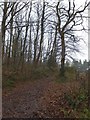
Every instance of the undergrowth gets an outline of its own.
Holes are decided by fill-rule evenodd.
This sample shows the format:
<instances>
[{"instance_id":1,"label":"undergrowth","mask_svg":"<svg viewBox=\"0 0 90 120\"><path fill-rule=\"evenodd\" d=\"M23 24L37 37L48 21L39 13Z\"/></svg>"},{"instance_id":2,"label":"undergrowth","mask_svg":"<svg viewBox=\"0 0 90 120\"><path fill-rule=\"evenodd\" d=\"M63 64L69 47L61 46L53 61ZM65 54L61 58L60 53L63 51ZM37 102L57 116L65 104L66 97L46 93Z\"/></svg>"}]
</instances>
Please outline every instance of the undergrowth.
<instances>
[{"instance_id":1,"label":"undergrowth","mask_svg":"<svg viewBox=\"0 0 90 120\"><path fill-rule=\"evenodd\" d=\"M73 91L71 95L71 93L65 94L64 98L65 98L68 103L68 105L72 110L73 111L74 111L76 118L78 117L81 118L90 118L90 112L88 108L88 91L82 88L79 88L81 89L77 92L75 92ZM68 114L67 111L66 113ZM72 111L71 114L72 116Z\"/></svg>"},{"instance_id":2,"label":"undergrowth","mask_svg":"<svg viewBox=\"0 0 90 120\"><path fill-rule=\"evenodd\" d=\"M3 72L2 77L3 75L3 81L2 79L3 83L2 81L3 85L3 89L5 87L14 87L14 85L15 83L25 81L23 82L28 81L33 81L41 79L48 79L46 78L54 76L55 72L56 74L57 68L52 68L51 70L48 66L44 65L42 65L36 66L32 64L30 65L25 65L23 69L19 68L18 67L15 71L15 69L11 67L5 68L7 67L3 67Z\"/></svg>"}]
</instances>

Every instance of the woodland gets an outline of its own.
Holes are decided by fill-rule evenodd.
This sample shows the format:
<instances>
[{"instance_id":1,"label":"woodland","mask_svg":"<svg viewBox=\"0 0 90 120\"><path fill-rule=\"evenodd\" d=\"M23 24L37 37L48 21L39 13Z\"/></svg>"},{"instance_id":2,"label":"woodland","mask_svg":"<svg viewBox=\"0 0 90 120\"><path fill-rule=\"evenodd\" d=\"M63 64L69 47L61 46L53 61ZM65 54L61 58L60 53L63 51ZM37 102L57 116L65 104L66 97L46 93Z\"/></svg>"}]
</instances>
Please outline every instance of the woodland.
<instances>
[{"instance_id":1,"label":"woodland","mask_svg":"<svg viewBox=\"0 0 90 120\"><path fill-rule=\"evenodd\" d=\"M78 7L75 0L61 0L50 2L44 0L40 1L35 0L23 2L18 1L16 2L10 2L8 1L4 2L0 2L0 24L1 28L0 31L2 43L2 112L3 118L70 118L90 118L89 103L90 102L89 98L90 94L89 89L90 67L90 61L86 60L77 60L76 54L82 54L82 49L80 48L81 42L85 42L83 37L78 35L80 31L81 32L88 32L87 28L85 28L84 23L88 16L85 16L84 12L88 9L90 2L85 1L83 5L82 4Z\"/></svg>"}]
</instances>

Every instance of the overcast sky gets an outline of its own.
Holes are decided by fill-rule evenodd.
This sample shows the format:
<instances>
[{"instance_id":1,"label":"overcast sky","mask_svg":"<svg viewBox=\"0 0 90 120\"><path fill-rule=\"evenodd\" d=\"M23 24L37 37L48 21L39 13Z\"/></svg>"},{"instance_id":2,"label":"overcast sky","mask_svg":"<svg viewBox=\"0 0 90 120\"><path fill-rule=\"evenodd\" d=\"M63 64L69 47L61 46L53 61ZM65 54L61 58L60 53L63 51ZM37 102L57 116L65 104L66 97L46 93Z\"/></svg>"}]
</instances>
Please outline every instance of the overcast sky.
<instances>
[{"instance_id":1,"label":"overcast sky","mask_svg":"<svg viewBox=\"0 0 90 120\"><path fill-rule=\"evenodd\" d=\"M81 45L81 51L84 53L80 55L81 54L77 54L77 58L80 59L84 60L85 59L89 60L88 59L88 33L87 33L83 31L84 32L77 32L77 34L81 35L86 43L86 44L82 42ZM83 6L86 0L75 0L77 4L77 6L80 6L82 4ZM84 26L88 27L88 20L89 19L85 20L84 25ZM85 16L88 16L88 10L85 11ZM89 1L90 0L88 0L88 1Z\"/></svg>"},{"instance_id":2,"label":"overcast sky","mask_svg":"<svg viewBox=\"0 0 90 120\"><path fill-rule=\"evenodd\" d=\"M74 58L76 58L77 60L81 59L83 61L84 59L87 59L88 60L88 33L85 33L85 32L80 31L76 33L78 36L81 36L84 39L85 43L83 42L80 43L80 49L81 49L82 54L76 54L74 55ZM86 0L75 0L76 6L77 8L80 7L81 5L83 6ZM84 22L84 26L86 26L87 27L88 26L88 20L85 20L85 22ZM50 2L57 2L58 0L52 0L52 1L50 0ZM88 10L87 11L85 11L85 15L88 16ZM34 1L39 1L39 2L43 0L34 0ZM8 1L15 1L15 0L8 0ZM19 1L24 1L25 2L25 0L19 0ZM2 1L5 1L5 0L0 0L2 2ZM48 2L49 0L46 0ZM68 0L65 1L68 1ZM89 0L86 1L89 1ZM7 0L6 0L7 1ZM73 1L73 0L72 0ZM82 8L82 7L81 7ZM1 21L1 20L0 20Z\"/></svg>"}]
</instances>

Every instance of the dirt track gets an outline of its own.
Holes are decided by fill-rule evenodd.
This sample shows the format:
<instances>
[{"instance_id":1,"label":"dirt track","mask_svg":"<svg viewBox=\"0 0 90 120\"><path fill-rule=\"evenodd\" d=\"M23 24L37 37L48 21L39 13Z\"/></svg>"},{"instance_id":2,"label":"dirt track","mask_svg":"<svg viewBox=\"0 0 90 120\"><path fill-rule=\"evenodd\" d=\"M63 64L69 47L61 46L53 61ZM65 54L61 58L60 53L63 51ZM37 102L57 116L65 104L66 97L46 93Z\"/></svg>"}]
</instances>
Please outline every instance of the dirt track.
<instances>
[{"instance_id":1,"label":"dirt track","mask_svg":"<svg viewBox=\"0 0 90 120\"><path fill-rule=\"evenodd\" d=\"M47 78L46 80L38 80L38 83L37 81L33 82L29 82L21 85L19 85L11 91L9 92L3 91L3 117L7 117L5 118L12 117L19 118L19 117L23 118L22 117L26 118L27 117L35 117L35 113L39 110L41 109L40 99L43 95L48 86L49 82Z\"/></svg>"},{"instance_id":2,"label":"dirt track","mask_svg":"<svg viewBox=\"0 0 90 120\"><path fill-rule=\"evenodd\" d=\"M22 84L23 85L19 84L17 86L10 91L3 90L3 117L5 118L9 118L13 117L18 118L24 118L37 117L41 116L46 117L55 116L56 114L56 117L59 116L63 117L65 115L60 112L60 108L62 108L64 104L65 108L67 106L67 102L63 97L65 93L69 92L72 88L77 90L78 85L79 84L75 82L75 84L73 81L73 84L69 83L65 84L64 83L60 84L53 82L52 79L46 78L48 79L40 80L32 82L29 81ZM67 107L66 109L68 109Z\"/></svg>"}]
</instances>

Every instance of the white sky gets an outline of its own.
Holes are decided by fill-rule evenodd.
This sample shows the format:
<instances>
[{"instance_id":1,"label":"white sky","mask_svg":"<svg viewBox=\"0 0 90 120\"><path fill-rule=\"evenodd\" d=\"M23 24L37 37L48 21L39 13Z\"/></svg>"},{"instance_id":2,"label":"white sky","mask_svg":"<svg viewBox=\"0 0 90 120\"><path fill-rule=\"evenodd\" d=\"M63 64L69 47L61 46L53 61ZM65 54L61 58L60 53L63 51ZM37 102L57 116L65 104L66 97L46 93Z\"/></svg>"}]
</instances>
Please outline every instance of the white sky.
<instances>
[{"instance_id":1,"label":"white sky","mask_svg":"<svg viewBox=\"0 0 90 120\"><path fill-rule=\"evenodd\" d=\"M88 61L88 33L82 32L77 32L77 34L81 35L86 43L86 44L82 42L83 43L79 43L81 44L81 49L82 47L81 52L83 52L83 54L79 55L81 54L77 54L76 58L77 56L77 59L81 59L82 60L87 59ZM81 6L81 4L84 4L86 0L75 0L77 4L77 6ZM85 26L88 27L88 21L87 19L84 23ZM88 16L88 10L85 11L85 16Z\"/></svg>"},{"instance_id":2,"label":"white sky","mask_svg":"<svg viewBox=\"0 0 90 120\"><path fill-rule=\"evenodd\" d=\"M89 60L88 59L88 33L82 32L78 31L80 32L77 32L77 35L83 36L82 37L86 43L86 44L82 42L80 44L81 48L80 48L82 53L84 54L75 54L75 56L74 56L77 60L81 59L83 61L85 59ZM76 4L76 6L77 8L81 6L82 4L83 6L86 0L79 0L75 0ZM0 0L0 2L7 1L16 1L14 0ZM88 20L83 23L85 24L83 25L88 26ZM58 0L53 0L50 2L56 2L60 0ZM85 15L88 16L88 11L87 12L86 10ZM39 1L39 2L43 0L33 0L35 1ZM20 1L24 1L25 3L25 0L17 0ZM47 2L50 0L46 0ZM26 0L26 1L27 1L28 0ZM30 1L31 0L29 0L29 1ZM74 0L72 0L72 1L73 1ZM90 0L87 0L88 1Z\"/></svg>"}]
</instances>

